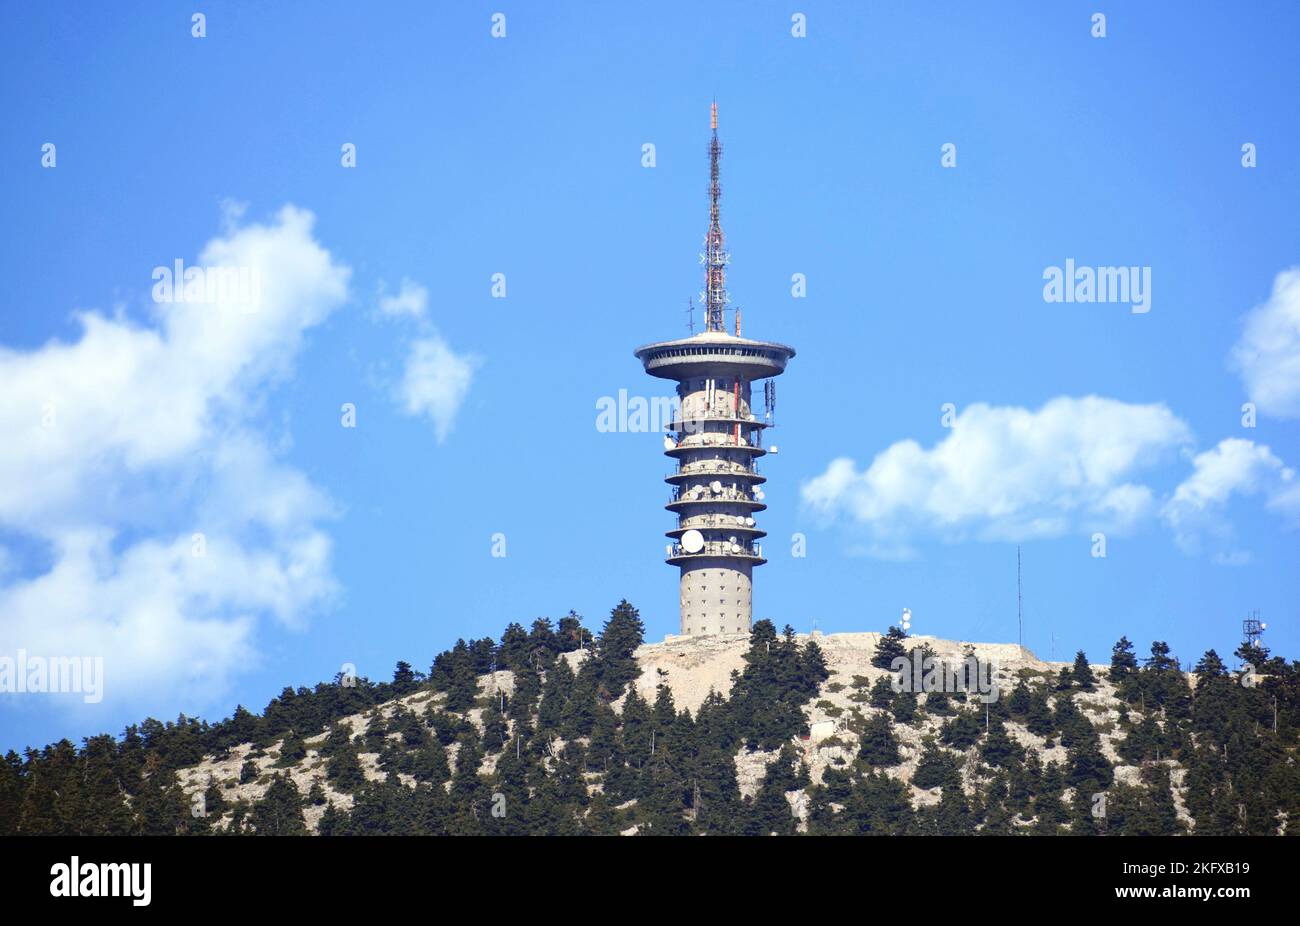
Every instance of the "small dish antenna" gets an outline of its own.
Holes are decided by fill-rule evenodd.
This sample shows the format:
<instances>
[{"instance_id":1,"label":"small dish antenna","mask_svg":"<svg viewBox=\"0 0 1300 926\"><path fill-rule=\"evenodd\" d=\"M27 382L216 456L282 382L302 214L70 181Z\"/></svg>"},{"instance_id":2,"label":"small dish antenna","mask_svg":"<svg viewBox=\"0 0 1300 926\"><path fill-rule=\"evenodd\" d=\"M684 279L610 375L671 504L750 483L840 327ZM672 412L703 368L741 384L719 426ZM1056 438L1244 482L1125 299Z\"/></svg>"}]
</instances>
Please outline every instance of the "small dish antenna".
<instances>
[{"instance_id":1,"label":"small dish antenna","mask_svg":"<svg viewBox=\"0 0 1300 926\"><path fill-rule=\"evenodd\" d=\"M682 536L681 541L681 545L684 551L689 554L697 553L703 549L704 543L703 535L697 530L692 529L685 532Z\"/></svg>"}]
</instances>

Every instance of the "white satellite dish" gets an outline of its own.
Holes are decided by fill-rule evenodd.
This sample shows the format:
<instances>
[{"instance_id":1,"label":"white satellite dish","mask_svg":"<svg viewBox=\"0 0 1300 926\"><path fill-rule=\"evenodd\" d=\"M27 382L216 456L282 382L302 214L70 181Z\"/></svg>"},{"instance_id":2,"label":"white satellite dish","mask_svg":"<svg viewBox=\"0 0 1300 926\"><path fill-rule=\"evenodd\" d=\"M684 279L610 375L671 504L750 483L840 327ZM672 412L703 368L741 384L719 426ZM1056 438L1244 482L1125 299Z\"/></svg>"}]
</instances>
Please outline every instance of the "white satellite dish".
<instances>
[{"instance_id":1,"label":"white satellite dish","mask_svg":"<svg viewBox=\"0 0 1300 926\"><path fill-rule=\"evenodd\" d=\"M770 454L778 454L778 445L772 445L769 449Z\"/></svg>"},{"instance_id":2,"label":"white satellite dish","mask_svg":"<svg viewBox=\"0 0 1300 926\"><path fill-rule=\"evenodd\" d=\"M747 517L745 520L747 526L753 527L756 523L754 517Z\"/></svg>"},{"instance_id":3,"label":"white satellite dish","mask_svg":"<svg viewBox=\"0 0 1300 926\"><path fill-rule=\"evenodd\" d=\"M739 544L733 542L731 545L731 551L737 554L741 552L741 548Z\"/></svg>"},{"instance_id":4,"label":"white satellite dish","mask_svg":"<svg viewBox=\"0 0 1300 926\"><path fill-rule=\"evenodd\" d=\"M681 545L684 551L689 554L697 553L703 549L704 543L703 535L697 530L692 529L685 532L682 536L681 541Z\"/></svg>"},{"instance_id":5,"label":"white satellite dish","mask_svg":"<svg viewBox=\"0 0 1300 926\"><path fill-rule=\"evenodd\" d=\"M714 480L711 484L711 488L714 493L717 494L722 492L722 482Z\"/></svg>"},{"instance_id":6,"label":"white satellite dish","mask_svg":"<svg viewBox=\"0 0 1300 926\"><path fill-rule=\"evenodd\" d=\"M676 448L676 441L671 436L665 435L663 439L665 450L671 450Z\"/></svg>"},{"instance_id":7,"label":"white satellite dish","mask_svg":"<svg viewBox=\"0 0 1300 926\"><path fill-rule=\"evenodd\" d=\"M760 500L766 497L764 493L761 489L755 489L753 493L754 497Z\"/></svg>"},{"instance_id":8,"label":"white satellite dish","mask_svg":"<svg viewBox=\"0 0 1300 926\"><path fill-rule=\"evenodd\" d=\"M737 543L737 537L733 535L728 538L729 543L731 543L735 547Z\"/></svg>"}]
</instances>

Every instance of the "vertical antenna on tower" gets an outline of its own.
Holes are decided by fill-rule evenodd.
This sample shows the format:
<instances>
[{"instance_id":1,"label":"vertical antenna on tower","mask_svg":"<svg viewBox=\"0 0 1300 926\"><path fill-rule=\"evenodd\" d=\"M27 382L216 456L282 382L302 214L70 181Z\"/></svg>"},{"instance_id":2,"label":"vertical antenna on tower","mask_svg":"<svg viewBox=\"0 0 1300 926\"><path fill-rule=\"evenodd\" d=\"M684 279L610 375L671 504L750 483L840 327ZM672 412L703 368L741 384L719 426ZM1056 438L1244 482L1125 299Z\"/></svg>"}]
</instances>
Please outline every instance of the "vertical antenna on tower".
<instances>
[{"instance_id":1,"label":"vertical antenna on tower","mask_svg":"<svg viewBox=\"0 0 1300 926\"><path fill-rule=\"evenodd\" d=\"M1022 592L1021 575L1021 549L1018 545L1017 550L1017 605L1018 627L1018 642L1021 658L1024 658L1023 635Z\"/></svg>"},{"instance_id":2,"label":"vertical antenna on tower","mask_svg":"<svg viewBox=\"0 0 1300 926\"><path fill-rule=\"evenodd\" d=\"M1243 641L1245 646L1252 649L1262 647L1261 638L1266 625L1261 622L1258 610L1254 610L1243 622Z\"/></svg>"},{"instance_id":3,"label":"vertical antenna on tower","mask_svg":"<svg viewBox=\"0 0 1300 926\"><path fill-rule=\"evenodd\" d=\"M706 331L725 333L723 310L728 300L725 288L725 266L729 259L724 249L724 238L720 223L720 161L722 150L717 133L717 105L715 101L711 108L711 122L712 136L709 149L710 159L710 222L706 240L705 264L706 274L705 300L706 304Z\"/></svg>"},{"instance_id":4,"label":"vertical antenna on tower","mask_svg":"<svg viewBox=\"0 0 1300 926\"><path fill-rule=\"evenodd\" d=\"M688 299L688 329L693 336L694 331L693 310L694 308L693 303L693 299Z\"/></svg>"}]
</instances>

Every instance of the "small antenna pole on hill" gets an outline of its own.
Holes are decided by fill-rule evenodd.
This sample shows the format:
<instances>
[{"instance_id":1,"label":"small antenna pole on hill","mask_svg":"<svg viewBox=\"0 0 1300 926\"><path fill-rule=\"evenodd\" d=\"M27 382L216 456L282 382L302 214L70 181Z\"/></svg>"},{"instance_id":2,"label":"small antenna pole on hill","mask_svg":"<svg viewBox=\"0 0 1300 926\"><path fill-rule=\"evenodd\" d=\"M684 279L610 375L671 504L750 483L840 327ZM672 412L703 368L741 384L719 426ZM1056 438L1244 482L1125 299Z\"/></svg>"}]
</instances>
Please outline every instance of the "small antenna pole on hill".
<instances>
[{"instance_id":1,"label":"small antenna pole on hill","mask_svg":"<svg viewBox=\"0 0 1300 926\"><path fill-rule=\"evenodd\" d=\"M1019 546L1017 548L1017 605L1018 627L1018 642L1021 658L1024 659L1023 632L1022 595L1021 574L1021 550Z\"/></svg>"}]
</instances>

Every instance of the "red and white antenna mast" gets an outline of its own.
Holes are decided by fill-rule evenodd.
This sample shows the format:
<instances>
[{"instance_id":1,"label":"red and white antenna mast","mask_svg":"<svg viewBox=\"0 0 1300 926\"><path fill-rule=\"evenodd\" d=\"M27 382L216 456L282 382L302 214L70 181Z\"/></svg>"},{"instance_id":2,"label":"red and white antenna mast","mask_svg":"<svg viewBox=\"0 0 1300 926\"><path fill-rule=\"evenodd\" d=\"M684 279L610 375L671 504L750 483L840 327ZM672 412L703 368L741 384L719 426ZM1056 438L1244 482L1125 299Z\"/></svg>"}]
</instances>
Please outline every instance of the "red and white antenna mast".
<instances>
[{"instance_id":1,"label":"red and white antenna mast","mask_svg":"<svg viewBox=\"0 0 1300 926\"><path fill-rule=\"evenodd\" d=\"M706 269L706 286L703 295L706 306L706 332L725 332L723 313L728 297L725 287L725 267L730 259L724 248L724 237L720 224L720 161L722 150L717 133L717 105L715 101L711 108L711 122L712 136L709 149L710 159L710 224L706 239L706 251L702 256Z\"/></svg>"}]
</instances>

